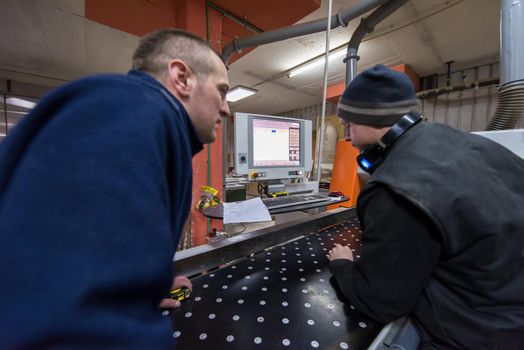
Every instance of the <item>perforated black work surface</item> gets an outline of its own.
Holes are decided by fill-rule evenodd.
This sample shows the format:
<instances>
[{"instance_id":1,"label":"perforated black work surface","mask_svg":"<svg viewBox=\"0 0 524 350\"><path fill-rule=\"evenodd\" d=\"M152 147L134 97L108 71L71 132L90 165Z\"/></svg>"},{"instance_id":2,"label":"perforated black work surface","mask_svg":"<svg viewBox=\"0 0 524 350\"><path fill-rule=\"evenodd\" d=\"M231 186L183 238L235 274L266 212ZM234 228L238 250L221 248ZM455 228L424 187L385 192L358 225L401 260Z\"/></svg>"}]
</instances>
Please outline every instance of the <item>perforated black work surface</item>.
<instances>
[{"instance_id":1,"label":"perforated black work surface","mask_svg":"<svg viewBox=\"0 0 524 350\"><path fill-rule=\"evenodd\" d=\"M345 303L334 285L325 255L335 242L351 246L357 258L360 245L358 220L355 218L347 222L314 233L310 232L307 236L260 253L231 265L193 279L193 297L184 303L179 310L162 313L167 317L172 317L177 349L315 349L366 349L382 327L365 318Z\"/></svg>"}]
</instances>

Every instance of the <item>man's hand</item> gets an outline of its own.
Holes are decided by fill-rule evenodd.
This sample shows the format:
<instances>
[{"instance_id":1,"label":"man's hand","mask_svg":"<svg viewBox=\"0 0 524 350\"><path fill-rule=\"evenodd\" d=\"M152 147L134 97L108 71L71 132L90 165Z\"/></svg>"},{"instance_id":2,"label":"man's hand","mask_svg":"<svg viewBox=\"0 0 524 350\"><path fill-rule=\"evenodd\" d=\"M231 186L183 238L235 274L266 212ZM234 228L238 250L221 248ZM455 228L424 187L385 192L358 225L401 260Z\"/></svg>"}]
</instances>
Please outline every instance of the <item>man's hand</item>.
<instances>
[{"instance_id":1,"label":"man's hand","mask_svg":"<svg viewBox=\"0 0 524 350\"><path fill-rule=\"evenodd\" d=\"M184 276L175 276L172 283L171 290L182 287L186 287L190 289L191 292L192 290L192 284L190 280L186 277ZM161 308L175 308L180 307L181 303L180 301L169 298L164 298L161 302L159 306Z\"/></svg>"},{"instance_id":2,"label":"man's hand","mask_svg":"<svg viewBox=\"0 0 524 350\"><path fill-rule=\"evenodd\" d=\"M337 243L336 243L332 249L330 250L326 256L329 261L332 261L338 259L345 259L353 261L353 254L349 246L343 246Z\"/></svg>"}]
</instances>

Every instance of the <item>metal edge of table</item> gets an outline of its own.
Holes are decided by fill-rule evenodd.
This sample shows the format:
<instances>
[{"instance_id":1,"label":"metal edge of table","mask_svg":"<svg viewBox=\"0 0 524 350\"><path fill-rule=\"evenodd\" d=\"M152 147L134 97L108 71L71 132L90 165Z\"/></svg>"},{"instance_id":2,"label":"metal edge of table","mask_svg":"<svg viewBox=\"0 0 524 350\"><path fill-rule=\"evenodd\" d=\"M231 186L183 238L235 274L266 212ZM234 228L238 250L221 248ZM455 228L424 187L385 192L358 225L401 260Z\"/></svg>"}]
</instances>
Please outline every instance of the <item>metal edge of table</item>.
<instances>
[{"instance_id":1,"label":"metal edge of table","mask_svg":"<svg viewBox=\"0 0 524 350\"><path fill-rule=\"evenodd\" d=\"M173 262L175 266L175 270L177 274L183 274L189 276L193 276L236 260L244 258L250 255L271 247L276 246L316 231L327 226L336 224L349 219L356 215L356 210L353 208L339 208L313 215L309 217L262 229L245 233L219 241L209 243L184 250L178 251L175 255Z\"/></svg>"},{"instance_id":2,"label":"metal edge of table","mask_svg":"<svg viewBox=\"0 0 524 350\"><path fill-rule=\"evenodd\" d=\"M292 205L278 208L268 209L270 215L290 212L307 210L341 203L348 201L350 197L345 196L341 197L330 197L331 201L306 203L307 204ZM223 219L223 205L224 204L220 203L215 206L202 209L202 214L207 217L215 219Z\"/></svg>"},{"instance_id":3,"label":"metal edge of table","mask_svg":"<svg viewBox=\"0 0 524 350\"><path fill-rule=\"evenodd\" d=\"M277 208L272 209L268 209L270 214L277 214L290 212L295 211L299 211L317 208L341 203L348 201L349 197L344 196L342 197L329 197L332 199L328 202L314 202L305 204L295 205Z\"/></svg>"}]
</instances>

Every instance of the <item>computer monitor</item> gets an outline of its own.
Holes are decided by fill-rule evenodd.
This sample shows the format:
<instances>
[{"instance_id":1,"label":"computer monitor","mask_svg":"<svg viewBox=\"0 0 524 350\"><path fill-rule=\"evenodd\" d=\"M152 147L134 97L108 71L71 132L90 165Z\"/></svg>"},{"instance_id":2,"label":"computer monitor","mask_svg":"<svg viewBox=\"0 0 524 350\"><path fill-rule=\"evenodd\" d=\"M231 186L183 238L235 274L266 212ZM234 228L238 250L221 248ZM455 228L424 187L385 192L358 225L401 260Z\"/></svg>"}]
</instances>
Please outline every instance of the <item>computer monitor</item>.
<instances>
[{"instance_id":1,"label":"computer monitor","mask_svg":"<svg viewBox=\"0 0 524 350\"><path fill-rule=\"evenodd\" d=\"M311 120L244 113L235 113L235 165L236 173L240 175L247 175L249 180L261 181L266 180L303 178L306 172L311 171L312 165L312 124Z\"/></svg>"}]
</instances>

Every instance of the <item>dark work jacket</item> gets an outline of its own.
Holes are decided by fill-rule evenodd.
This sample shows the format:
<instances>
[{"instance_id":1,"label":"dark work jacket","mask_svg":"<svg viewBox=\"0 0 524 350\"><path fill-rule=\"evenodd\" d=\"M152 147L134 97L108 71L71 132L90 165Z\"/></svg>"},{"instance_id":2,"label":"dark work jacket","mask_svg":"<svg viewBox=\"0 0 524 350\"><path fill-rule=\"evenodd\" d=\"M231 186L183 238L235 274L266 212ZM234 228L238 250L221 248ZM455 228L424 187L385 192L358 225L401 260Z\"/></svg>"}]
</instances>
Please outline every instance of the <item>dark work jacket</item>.
<instances>
[{"instance_id":1,"label":"dark work jacket","mask_svg":"<svg viewBox=\"0 0 524 350\"><path fill-rule=\"evenodd\" d=\"M184 108L160 83L145 73L132 71L127 75L102 75L79 80L58 89L43 99L29 115L22 120L0 146L0 349L60 349L64 348L107 349L165 349L173 346L170 320L162 316L158 305L171 286L173 275L172 260L191 204L192 186L192 156L203 147Z\"/></svg>"},{"instance_id":2,"label":"dark work jacket","mask_svg":"<svg viewBox=\"0 0 524 350\"><path fill-rule=\"evenodd\" d=\"M429 220L441 246L440 255L432 273L429 282L416 302L411 315L429 349L434 342L435 348L452 349L524 349L524 161L503 147L481 136L470 134L439 124L419 123L404 134L393 146L382 165L375 171L360 195L365 196L377 188L386 188L418 208L418 212ZM366 216L375 214L367 212L358 214Z\"/></svg>"}]
</instances>

